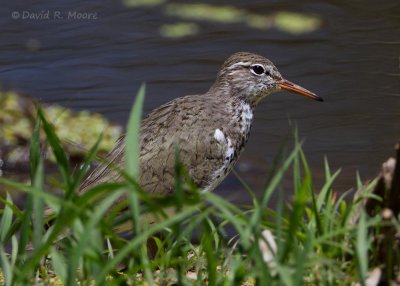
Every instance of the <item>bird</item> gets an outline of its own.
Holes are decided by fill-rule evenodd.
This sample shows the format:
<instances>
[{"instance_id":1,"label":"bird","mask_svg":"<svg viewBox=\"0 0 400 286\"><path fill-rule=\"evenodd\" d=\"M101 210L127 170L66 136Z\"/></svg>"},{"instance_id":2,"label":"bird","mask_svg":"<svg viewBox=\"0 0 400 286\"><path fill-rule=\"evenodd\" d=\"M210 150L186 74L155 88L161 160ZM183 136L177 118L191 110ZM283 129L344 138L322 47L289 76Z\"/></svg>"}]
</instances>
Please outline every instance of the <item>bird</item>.
<instances>
[{"instance_id":1,"label":"bird","mask_svg":"<svg viewBox=\"0 0 400 286\"><path fill-rule=\"evenodd\" d=\"M151 112L142 120L140 130L139 139L140 147L138 183L145 192L164 196L174 192L175 182L176 149L178 150L180 163L184 166L197 187L206 192L213 191L231 171L243 151L248 140L256 108L260 101L270 94L281 91L287 91L301 95L317 101L324 101L321 97L310 91L285 79L271 61L261 55L245 52L237 52L229 57L223 64L218 73L216 79L207 92L199 95L189 95L177 98L162 105ZM124 151L127 135L123 135L116 143L102 164L98 165L83 182L80 187L80 191L84 192L93 186L103 183L121 180L121 172L117 170L125 167L125 158Z\"/></svg>"}]
</instances>

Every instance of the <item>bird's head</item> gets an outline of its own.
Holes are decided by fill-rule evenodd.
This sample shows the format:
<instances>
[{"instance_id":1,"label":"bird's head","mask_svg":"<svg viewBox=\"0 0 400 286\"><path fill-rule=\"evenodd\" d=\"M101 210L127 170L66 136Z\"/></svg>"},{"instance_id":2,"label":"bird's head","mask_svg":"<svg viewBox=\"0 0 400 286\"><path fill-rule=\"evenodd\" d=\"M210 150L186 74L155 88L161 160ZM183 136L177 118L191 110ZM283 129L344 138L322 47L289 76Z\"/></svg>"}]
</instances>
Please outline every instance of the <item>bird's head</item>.
<instances>
[{"instance_id":1,"label":"bird's head","mask_svg":"<svg viewBox=\"0 0 400 286\"><path fill-rule=\"evenodd\" d=\"M322 98L304 88L289 81L283 78L279 71L271 61L259 55L242 52L234 54L227 59L219 71L216 82L213 87L223 90L225 94L228 92L232 96L238 97L254 106L264 97L272 93L284 90L305 96L318 101L323 101Z\"/></svg>"}]
</instances>

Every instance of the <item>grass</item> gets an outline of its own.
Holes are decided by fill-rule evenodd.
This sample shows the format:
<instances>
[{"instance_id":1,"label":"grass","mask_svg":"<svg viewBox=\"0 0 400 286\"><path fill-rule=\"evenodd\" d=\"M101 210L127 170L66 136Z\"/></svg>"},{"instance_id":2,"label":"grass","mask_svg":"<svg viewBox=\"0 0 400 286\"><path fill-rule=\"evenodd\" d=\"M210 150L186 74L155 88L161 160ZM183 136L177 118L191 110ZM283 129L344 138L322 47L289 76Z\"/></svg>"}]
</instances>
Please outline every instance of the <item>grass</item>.
<instances>
[{"instance_id":1,"label":"grass","mask_svg":"<svg viewBox=\"0 0 400 286\"><path fill-rule=\"evenodd\" d=\"M162 197L145 193L137 183L139 147L138 136L140 118L145 91L143 86L139 92L128 123L127 161L125 170L121 170L124 179L119 182L104 183L91 188L84 195L78 195L77 190L98 150L101 137L88 153L87 158L79 169L73 170L54 130L39 107L31 143L30 156L31 184L27 185L1 177L0 185L11 187L27 194L26 207L20 210L9 197L0 199L4 206L1 211L0 234L0 259L3 282L7 285L51 284L76 285L129 285L133 284L150 285L158 284L163 285L241 285L348 285L358 281L364 286L367 274L376 263L377 250L373 242L374 234L385 224L379 216L369 217L363 210L357 224L352 219L362 200L351 201L333 192L332 185L341 171L332 172L326 160L325 165L325 183L318 191L312 185L312 173L308 165L300 143L296 138L293 150L285 159L277 161L261 197L257 198L249 191L253 203L245 208L233 204L213 193L203 193L192 184L184 167L178 163L176 167L176 191L171 196ZM46 191L44 183L45 174L39 141L41 131L45 133L48 142L55 156L62 180L63 194L60 198ZM287 172L293 172L293 199L288 204L282 197L275 206L271 206L270 200L273 193L280 189L282 180ZM126 239L115 230L130 223L130 237ZM156 250L150 260L148 245L149 239L153 239ZM158 216L158 223L146 224L145 217ZM374 181L363 187L367 195L374 185ZM53 210L53 214L44 216L46 208ZM227 235L228 230L235 233L234 237Z\"/></svg>"}]
</instances>

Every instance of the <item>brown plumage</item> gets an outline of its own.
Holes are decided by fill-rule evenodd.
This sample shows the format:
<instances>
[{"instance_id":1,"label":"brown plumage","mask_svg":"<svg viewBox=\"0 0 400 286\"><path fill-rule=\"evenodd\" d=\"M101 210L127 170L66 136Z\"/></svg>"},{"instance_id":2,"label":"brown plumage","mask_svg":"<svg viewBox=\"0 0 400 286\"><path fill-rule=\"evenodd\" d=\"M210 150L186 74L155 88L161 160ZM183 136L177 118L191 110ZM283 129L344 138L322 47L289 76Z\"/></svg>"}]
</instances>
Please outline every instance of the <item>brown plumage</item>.
<instances>
[{"instance_id":1,"label":"brown plumage","mask_svg":"<svg viewBox=\"0 0 400 286\"><path fill-rule=\"evenodd\" d=\"M204 190L208 191L212 190L224 179L236 162L246 143L249 135L255 107L262 98L271 93L284 89L321 101L320 97L282 78L275 66L268 60L261 56L249 53L235 53L222 66L212 87L205 94L185 96L171 101L152 111L142 122L140 132L140 174L139 183L146 192L165 195L173 191L174 187L175 152L177 146L180 152L180 159L197 185ZM94 185L119 179L120 175L115 168L124 168L124 153L125 139L123 136L117 143L106 159L106 163L97 167L83 183L81 187L82 192Z\"/></svg>"}]
</instances>

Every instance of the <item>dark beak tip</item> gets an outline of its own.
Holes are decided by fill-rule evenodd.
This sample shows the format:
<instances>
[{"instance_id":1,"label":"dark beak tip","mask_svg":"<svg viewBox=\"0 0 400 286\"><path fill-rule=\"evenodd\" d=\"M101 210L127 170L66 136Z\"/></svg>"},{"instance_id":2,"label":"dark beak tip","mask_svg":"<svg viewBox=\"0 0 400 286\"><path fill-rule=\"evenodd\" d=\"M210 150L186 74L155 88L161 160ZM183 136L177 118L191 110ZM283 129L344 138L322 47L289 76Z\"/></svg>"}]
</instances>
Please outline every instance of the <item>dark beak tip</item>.
<instances>
[{"instance_id":1,"label":"dark beak tip","mask_svg":"<svg viewBox=\"0 0 400 286\"><path fill-rule=\"evenodd\" d=\"M284 79L278 83L278 84L281 90L287 91L304 96L305 96L316 101L322 102L324 101L323 98L308 90L298 85L293 83L288 80Z\"/></svg>"}]
</instances>

